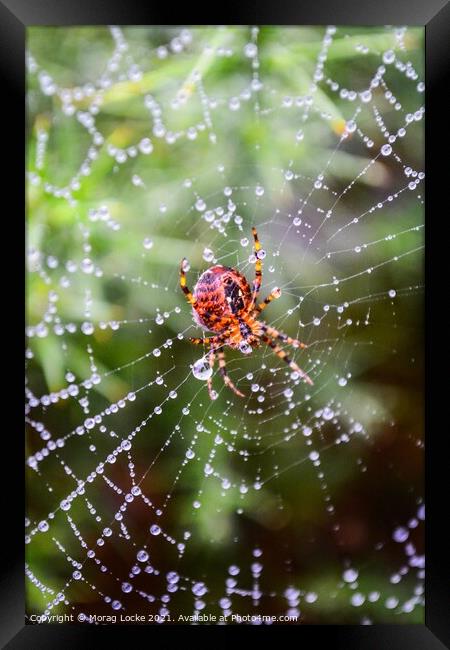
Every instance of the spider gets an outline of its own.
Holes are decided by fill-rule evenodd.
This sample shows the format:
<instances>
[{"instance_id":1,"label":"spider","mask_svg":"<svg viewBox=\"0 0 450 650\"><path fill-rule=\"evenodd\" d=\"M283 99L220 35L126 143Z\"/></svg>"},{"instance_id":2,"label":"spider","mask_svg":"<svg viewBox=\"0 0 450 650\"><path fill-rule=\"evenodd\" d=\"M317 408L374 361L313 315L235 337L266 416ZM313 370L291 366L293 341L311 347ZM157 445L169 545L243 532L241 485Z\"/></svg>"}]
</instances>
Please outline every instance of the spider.
<instances>
[{"instance_id":1,"label":"spider","mask_svg":"<svg viewBox=\"0 0 450 650\"><path fill-rule=\"evenodd\" d=\"M252 227L256 260L255 267L255 278L251 287L245 277L234 268L219 265L213 266L202 273L192 293L187 286L186 273L187 259L183 258L180 267L180 286L192 308L194 320L201 327L217 334L206 338L190 338L190 343L209 346L208 357L210 368L213 368L217 356L221 375L225 384L237 395L241 397L245 396L233 383L227 372L224 352L222 348L226 346L239 350L245 354L249 354L263 342L269 346L278 357L282 359L308 383L312 385L312 381L276 342L278 340L295 348L307 348L305 344L288 336L258 319L259 314L275 299L280 298L281 290L275 287L263 302L257 303L262 280L262 260L265 255L258 238L256 228ZM207 381L209 395L212 400L216 397L212 389L212 379L210 376Z\"/></svg>"}]
</instances>

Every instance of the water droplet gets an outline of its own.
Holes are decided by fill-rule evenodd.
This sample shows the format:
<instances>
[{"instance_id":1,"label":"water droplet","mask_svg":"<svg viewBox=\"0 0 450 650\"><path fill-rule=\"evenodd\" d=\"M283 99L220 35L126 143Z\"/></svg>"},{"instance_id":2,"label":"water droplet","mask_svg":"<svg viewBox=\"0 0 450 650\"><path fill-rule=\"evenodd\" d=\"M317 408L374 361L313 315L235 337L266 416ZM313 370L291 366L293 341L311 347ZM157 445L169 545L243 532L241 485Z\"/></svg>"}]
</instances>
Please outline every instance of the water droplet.
<instances>
[{"instance_id":1,"label":"water droplet","mask_svg":"<svg viewBox=\"0 0 450 650\"><path fill-rule=\"evenodd\" d=\"M86 335L91 335L94 331L94 327L92 323L88 322L84 322L81 326L81 331Z\"/></svg>"},{"instance_id":2,"label":"water droplet","mask_svg":"<svg viewBox=\"0 0 450 650\"><path fill-rule=\"evenodd\" d=\"M251 354L252 350L252 348L250 344L245 341L242 341L239 345L239 349L243 354L247 354L245 355Z\"/></svg>"},{"instance_id":3,"label":"water droplet","mask_svg":"<svg viewBox=\"0 0 450 650\"><path fill-rule=\"evenodd\" d=\"M323 410L322 416L324 419L325 420L331 420L334 416L334 411L329 408L330 407L325 407Z\"/></svg>"},{"instance_id":4,"label":"water droplet","mask_svg":"<svg viewBox=\"0 0 450 650\"><path fill-rule=\"evenodd\" d=\"M138 146L140 151L144 154L150 154L153 150L153 146L151 141L149 138L145 138L140 141L140 142Z\"/></svg>"},{"instance_id":5,"label":"water droplet","mask_svg":"<svg viewBox=\"0 0 450 650\"><path fill-rule=\"evenodd\" d=\"M393 534L393 538L396 542L401 543L405 542L408 538L409 536L409 532L407 528L402 527L398 527L394 530Z\"/></svg>"},{"instance_id":6,"label":"water droplet","mask_svg":"<svg viewBox=\"0 0 450 650\"><path fill-rule=\"evenodd\" d=\"M250 58L254 58L257 54L257 46L253 43L249 43L245 45L244 49L244 53L246 57Z\"/></svg>"},{"instance_id":7,"label":"water droplet","mask_svg":"<svg viewBox=\"0 0 450 650\"><path fill-rule=\"evenodd\" d=\"M192 590L193 594L197 596L202 596L207 592L207 588L203 582L197 582L199 583L194 583Z\"/></svg>"},{"instance_id":8,"label":"water droplet","mask_svg":"<svg viewBox=\"0 0 450 650\"><path fill-rule=\"evenodd\" d=\"M394 62L395 58L395 54L393 50L389 50L385 52L384 53L382 59L383 59L383 63L388 64L390 64Z\"/></svg>"},{"instance_id":9,"label":"water droplet","mask_svg":"<svg viewBox=\"0 0 450 650\"><path fill-rule=\"evenodd\" d=\"M351 604L354 606L358 607L362 605L365 601L365 597L360 593L356 593L352 595L351 600Z\"/></svg>"},{"instance_id":10,"label":"water droplet","mask_svg":"<svg viewBox=\"0 0 450 650\"><path fill-rule=\"evenodd\" d=\"M212 368L211 368L208 360L204 356L198 360L193 364L192 368L192 372L195 378L204 381L208 380L212 376L213 372Z\"/></svg>"},{"instance_id":11,"label":"water droplet","mask_svg":"<svg viewBox=\"0 0 450 650\"><path fill-rule=\"evenodd\" d=\"M230 110L235 111L239 110L240 106L240 102L239 98L235 97L232 97L228 103Z\"/></svg>"},{"instance_id":12,"label":"water droplet","mask_svg":"<svg viewBox=\"0 0 450 650\"><path fill-rule=\"evenodd\" d=\"M343 572L343 580L348 583L352 583L356 581L357 579L359 574L357 570L350 568Z\"/></svg>"},{"instance_id":13,"label":"water droplet","mask_svg":"<svg viewBox=\"0 0 450 650\"><path fill-rule=\"evenodd\" d=\"M214 254L212 250L208 248L205 248L203 252L203 259L208 262L212 261L214 257Z\"/></svg>"},{"instance_id":14,"label":"water droplet","mask_svg":"<svg viewBox=\"0 0 450 650\"><path fill-rule=\"evenodd\" d=\"M87 258L84 258L81 263L80 266L81 269L84 273L89 274L93 273L94 269L94 265L91 259Z\"/></svg>"},{"instance_id":15,"label":"water droplet","mask_svg":"<svg viewBox=\"0 0 450 650\"><path fill-rule=\"evenodd\" d=\"M166 577L168 583L174 585L172 584L176 584L179 580L180 578L179 576L175 571L172 571L168 573Z\"/></svg>"},{"instance_id":16,"label":"water droplet","mask_svg":"<svg viewBox=\"0 0 450 650\"><path fill-rule=\"evenodd\" d=\"M313 603L317 601L318 597L317 593L313 592L308 592L305 596L305 601L309 603Z\"/></svg>"},{"instance_id":17,"label":"water droplet","mask_svg":"<svg viewBox=\"0 0 450 650\"><path fill-rule=\"evenodd\" d=\"M393 609L398 605L399 601L396 597L390 597L386 600L385 605L387 609Z\"/></svg>"}]
</instances>

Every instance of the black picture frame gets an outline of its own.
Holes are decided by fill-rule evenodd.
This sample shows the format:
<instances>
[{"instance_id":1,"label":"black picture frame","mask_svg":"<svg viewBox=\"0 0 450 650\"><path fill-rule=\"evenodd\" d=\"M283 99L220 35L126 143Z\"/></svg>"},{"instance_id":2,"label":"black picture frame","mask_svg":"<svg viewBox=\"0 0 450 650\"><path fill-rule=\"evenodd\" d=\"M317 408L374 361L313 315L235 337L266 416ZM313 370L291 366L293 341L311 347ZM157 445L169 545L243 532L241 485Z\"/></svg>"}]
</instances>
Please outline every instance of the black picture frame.
<instances>
[{"instance_id":1,"label":"black picture frame","mask_svg":"<svg viewBox=\"0 0 450 650\"><path fill-rule=\"evenodd\" d=\"M446 259L439 214L444 219L448 165L438 165L439 153L443 148L448 158L449 147L443 142L448 126L448 111L446 78L449 67L450 19L450 4L444 0L376 0L343 0L339 3L323 0L306 3L279 0L271 5L261 2L250 6L231 2L227 8L235 13L226 17L227 24L268 24L425 25L426 43L426 170L427 174L426 309L429 314L434 296L438 295L435 262L431 271L431 259ZM0 0L0 69L8 127L2 129L2 137L8 153L8 196L15 206L7 211L18 227L18 242L24 230L22 216L24 189L24 141L16 136L23 131L25 112L25 43L26 27L34 25L90 25L94 24L153 25L169 24L176 17L176 24L223 24L225 20L223 15L216 20L191 6L183 13L161 5L149 7L134 0L102 0ZM426 553L427 563L425 625L321 626L297 626L289 629L298 644L329 642L332 648L408 649L431 650L450 647L448 575L443 569L449 551L444 530L446 517L439 504L439 495L445 492L446 462L443 446L446 437L445 422L433 428L431 415L446 403L444 394L427 386L426 411ZM147 642L170 648L184 626L162 628L126 626L115 628L74 625L25 625L23 522L22 501L24 478L18 468L23 466L23 441L16 428L9 437L7 465L12 469L12 477L1 476L4 481L2 511L5 525L2 537L8 548L4 548L0 589L0 640L2 647L21 648L93 647L113 631L115 644L126 641L136 644L136 633L146 635ZM426 332L427 383L431 375L431 361L440 356L445 337L446 319L431 322L428 315ZM222 637L237 633L241 635L262 634L262 627L220 627ZM280 635L288 628L277 627L272 629L264 628L264 640L271 642L266 635ZM17 314L23 314L19 289ZM15 366L22 352L18 346ZM156 631L162 641L154 641Z\"/></svg>"}]
</instances>

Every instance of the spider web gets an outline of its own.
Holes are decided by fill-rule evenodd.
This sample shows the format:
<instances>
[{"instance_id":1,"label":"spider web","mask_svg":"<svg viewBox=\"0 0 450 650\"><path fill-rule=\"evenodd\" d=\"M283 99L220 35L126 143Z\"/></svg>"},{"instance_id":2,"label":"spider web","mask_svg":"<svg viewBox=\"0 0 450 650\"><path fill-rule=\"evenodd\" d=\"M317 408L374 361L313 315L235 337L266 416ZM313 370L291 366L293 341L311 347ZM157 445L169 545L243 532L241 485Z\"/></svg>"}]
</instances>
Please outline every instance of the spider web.
<instances>
[{"instance_id":1,"label":"spider web","mask_svg":"<svg viewBox=\"0 0 450 650\"><path fill-rule=\"evenodd\" d=\"M292 623L347 623L422 622L424 592L421 373L421 324L423 236L423 108L422 30L406 28L301 27L139 28L30 28L28 56L28 308L26 361L27 489L26 548L27 616L80 615L93 624L141 613L147 622L180 623L179 616L225 616L221 623L273 623L292 616ZM228 373L245 398L236 397L224 384L216 367L212 382L218 399L210 401L201 364L207 351L189 344L188 336L203 336L179 287L179 259L189 258L188 284L192 288L201 272L216 263L238 268L251 281L255 273L251 226L256 225L264 252L261 300L277 285L282 295L261 314L267 323L308 344L307 350L288 350L315 383L310 387L264 345L248 356L226 349Z\"/></svg>"}]
</instances>

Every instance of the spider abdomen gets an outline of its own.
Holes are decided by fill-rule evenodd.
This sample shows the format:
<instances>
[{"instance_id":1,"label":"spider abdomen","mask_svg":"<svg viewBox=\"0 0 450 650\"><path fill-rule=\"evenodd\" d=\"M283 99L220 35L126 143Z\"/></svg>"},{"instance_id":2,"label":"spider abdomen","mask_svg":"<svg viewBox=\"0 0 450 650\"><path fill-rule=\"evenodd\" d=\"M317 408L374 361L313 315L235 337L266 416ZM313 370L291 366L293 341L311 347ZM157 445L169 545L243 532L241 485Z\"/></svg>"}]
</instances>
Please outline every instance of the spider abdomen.
<instances>
[{"instance_id":1,"label":"spider abdomen","mask_svg":"<svg viewBox=\"0 0 450 650\"><path fill-rule=\"evenodd\" d=\"M246 278L233 268L217 265L206 270L200 277L194 288L193 294L195 301L193 309L194 318L199 325L213 331L221 331L230 317L236 317L243 313L251 300L251 290Z\"/></svg>"}]
</instances>

